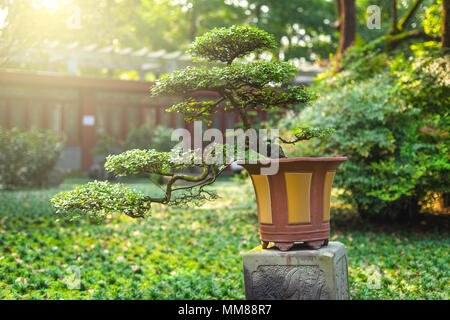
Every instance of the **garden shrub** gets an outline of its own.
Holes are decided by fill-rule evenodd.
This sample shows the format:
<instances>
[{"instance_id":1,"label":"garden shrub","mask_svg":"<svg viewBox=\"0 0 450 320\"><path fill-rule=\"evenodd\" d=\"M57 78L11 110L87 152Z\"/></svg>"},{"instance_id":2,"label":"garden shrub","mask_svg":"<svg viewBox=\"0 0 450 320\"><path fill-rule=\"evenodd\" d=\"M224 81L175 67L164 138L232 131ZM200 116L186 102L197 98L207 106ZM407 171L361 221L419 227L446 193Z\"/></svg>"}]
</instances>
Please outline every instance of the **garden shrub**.
<instances>
[{"instance_id":1,"label":"garden shrub","mask_svg":"<svg viewBox=\"0 0 450 320\"><path fill-rule=\"evenodd\" d=\"M153 125L145 124L139 128L135 128L130 131L127 136L125 144L127 149L146 149L150 148L166 152L171 150L177 142L175 141L171 141L172 129L164 126L160 125L155 128Z\"/></svg>"},{"instance_id":2,"label":"garden shrub","mask_svg":"<svg viewBox=\"0 0 450 320\"><path fill-rule=\"evenodd\" d=\"M421 205L432 200L435 195L448 193L448 181L450 181L449 140L449 87L450 56L427 55L407 60L402 55L385 63L386 59L379 59L374 56L364 58L366 62L375 64L365 66L366 70L379 70L373 73L367 72L365 77L351 75L358 69L344 71L339 80L323 78L315 89L319 92L319 97L311 107L306 109L298 116L284 121L284 125L289 127L305 121L314 126L327 126L335 129L334 135L319 141L311 141L292 151L296 155L332 156L345 154L350 159L342 164L336 175L335 186L344 189L342 196L346 202L354 205L363 217L386 218L410 218L419 212ZM360 64L354 60L353 65Z\"/></svg>"},{"instance_id":3,"label":"garden shrub","mask_svg":"<svg viewBox=\"0 0 450 320\"><path fill-rule=\"evenodd\" d=\"M112 136L102 132L103 133L98 133L96 139L96 143L93 149L92 150L92 154L101 156L105 157L110 154L114 154L117 153L118 144L115 137Z\"/></svg>"},{"instance_id":4,"label":"garden shrub","mask_svg":"<svg viewBox=\"0 0 450 320\"><path fill-rule=\"evenodd\" d=\"M170 151L174 147L177 142L171 140L173 130L169 128L159 124L156 128L149 124L145 124L138 128L133 129L128 133L127 138L125 144L127 149L149 149L149 148L166 152ZM151 180L159 184L164 184L164 179L162 176L150 174Z\"/></svg>"},{"instance_id":5,"label":"garden shrub","mask_svg":"<svg viewBox=\"0 0 450 320\"><path fill-rule=\"evenodd\" d=\"M18 128L10 129L0 128L0 183L4 189L13 189L17 187L42 187L60 184L63 178L62 173L56 170L55 166L60 158L63 146L55 135L49 131L38 130L26 131L22 131Z\"/></svg>"},{"instance_id":6,"label":"garden shrub","mask_svg":"<svg viewBox=\"0 0 450 320\"><path fill-rule=\"evenodd\" d=\"M99 162L92 165L89 170L89 178L96 180L103 180L114 181L117 179L115 177L104 170L104 165L107 155L112 154L118 154L121 150L120 143L118 143L116 138L103 132L97 134L95 147L92 150L92 154L99 157L99 159L94 159L94 162Z\"/></svg>"}]
</instances>

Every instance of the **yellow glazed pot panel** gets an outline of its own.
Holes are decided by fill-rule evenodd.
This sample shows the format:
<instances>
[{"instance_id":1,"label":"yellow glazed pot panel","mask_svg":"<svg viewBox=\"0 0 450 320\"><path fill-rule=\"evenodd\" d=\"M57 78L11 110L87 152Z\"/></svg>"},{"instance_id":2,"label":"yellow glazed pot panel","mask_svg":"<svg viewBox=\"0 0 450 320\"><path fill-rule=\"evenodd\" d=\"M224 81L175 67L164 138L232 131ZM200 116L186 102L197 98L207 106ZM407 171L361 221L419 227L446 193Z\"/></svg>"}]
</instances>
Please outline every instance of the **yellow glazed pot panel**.
<instances>
[{"instance_id":1,"label":"yellow glazed pot panel","mask_svg":"<svg viewBox=\"0 0 450 320\"><path fill-rule=\"evenodd\" d=\"M330 219L330 211L331 191L332 185L335 173L334 171L332 172L330 171L326 173L324 185L323 196L323 217L324 221L329 221Z\"/></svg>"},{"instance_id":2,"label":"yellow glazed pot panel","mask_svg":"<svg viewBox=\"0 0 450 320\"><path fill-rule=\"evenodd\" d=\"M285 173L286 188L288 204L288 224L297 223L311 223L310 206L310 189L311 183L312 173Z\"/></svg>"},{"instance_id":3,"label":"yellow glazed pot panel","mask_svg":"<svg viewBox=\"0 0 450 320\"><path fill-rule=\"evenodd\" d=\"M259 219L260 223L272 224L271 200L270 193L270 189L267 175L251 175L252 180L254 185L257 199L258 210L259 214Z\"/></svg>"}]
</instances>

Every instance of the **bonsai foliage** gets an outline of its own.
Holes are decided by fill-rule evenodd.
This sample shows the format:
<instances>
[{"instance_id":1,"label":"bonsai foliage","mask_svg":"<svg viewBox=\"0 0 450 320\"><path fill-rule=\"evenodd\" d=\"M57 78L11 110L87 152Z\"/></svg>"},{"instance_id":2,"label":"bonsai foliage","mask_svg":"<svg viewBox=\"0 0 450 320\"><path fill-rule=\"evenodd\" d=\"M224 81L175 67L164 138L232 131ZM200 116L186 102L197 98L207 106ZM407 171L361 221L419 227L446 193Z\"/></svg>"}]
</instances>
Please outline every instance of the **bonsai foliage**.
<instances>
[{"instance_id":1,"label":"bonsai foliage","mask_svg":"<svg viewBox=\"0 0 450 320\"><path fill-rule=\"evenodd\" d=\"M187 98L173 105L167 111L181 112L187 121L200 120L208 122L210 116L223 108L236 111L240 118L244 130L257 127L248 112L290 107L295 104L308 103L313 95L302 86L281 86L287 83L295 76L296 68L289 63L277 61L256 61L246 62L238 59L262 50L269 50L277 46L273 36L259 29L248 26L233 26L229 28L215 29L199 37L192 43L188 52L196 58L203 59L216 65L209 68L207 63L200 67L188 67L162 76L151 89L152 96L188 96ZM159 197L152 197L134 193L119 184L112 185L106 182L94 182L67 192L58 194L51 200L58 212L78 215L84 212L100 218L111 212L122 212L132 217L142 217L149 212L152 203L183 205L217 198L215 194L204 188L213 183L234 158L224 164L211 162L217 150L234 151L236 146L218 145L207 157L199 155L194 151L184 151L180 149L174 149L168 152L160 152L156 150L130 150L118 155L109 155L105 165L107 171L117 176L123 176L137 174L155 174L163 176L168 179L164 193ZM328 130L302 128L290 139L279 139L285 143L293 143L329 134ZM215 91L219 97L213 101L198 100L188 95L200 90ZM182 173L184 169L195 169L201 171L196 175ZM245 155L259 152L247 144ZM284 157L283 150L279 147L280 153L270 157ZM182 185L175 188L175 182ZM263 141L269 146L271 142Z\"/></svg>"}]
</instances>

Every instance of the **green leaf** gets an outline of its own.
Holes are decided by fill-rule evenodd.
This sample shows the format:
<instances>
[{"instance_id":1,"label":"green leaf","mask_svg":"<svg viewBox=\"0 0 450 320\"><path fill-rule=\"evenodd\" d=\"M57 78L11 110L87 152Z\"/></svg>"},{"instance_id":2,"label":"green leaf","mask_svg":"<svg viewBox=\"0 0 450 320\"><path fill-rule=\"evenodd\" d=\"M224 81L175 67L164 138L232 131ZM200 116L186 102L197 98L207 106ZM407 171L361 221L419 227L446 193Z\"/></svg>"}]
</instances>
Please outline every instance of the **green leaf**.
<instances>
[{"instance_id":1,"label":"green leaf","mask_svg":"<svg viewBox=\"0 0 450 320\"><path fill-rule=\"evenodd\" d=\"M196 38L194 42L192 43L188 52L195 57L202 57L212 61L221 61L229 64L236 58L245 56L245 55L258 49L267 49L276 48L277 44L273 36L266 32L255 27L247 26L234 26L227 28L216 28Z\"/></svg>"}]
</instances>

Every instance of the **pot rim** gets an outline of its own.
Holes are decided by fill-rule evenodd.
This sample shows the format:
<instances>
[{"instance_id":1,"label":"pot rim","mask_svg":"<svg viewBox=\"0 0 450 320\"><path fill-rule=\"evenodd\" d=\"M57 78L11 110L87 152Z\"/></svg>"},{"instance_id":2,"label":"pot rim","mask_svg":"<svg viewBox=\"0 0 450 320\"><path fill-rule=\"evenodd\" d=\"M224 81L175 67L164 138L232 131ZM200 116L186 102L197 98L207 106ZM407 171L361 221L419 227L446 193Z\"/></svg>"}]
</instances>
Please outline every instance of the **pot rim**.
<instances>
[{"instance_id":1,"label":"pot rim","mask_svg":"<svg viewBox=\"0 0 450 320\"><path fill-rule=\"evenodd\" d=\"M341 156L343 157L306 157L284 158L260 160L245 162L245 160L239 160L236 162L238 165L259 164L266 165L273 162L287 163L294 162L341 162L345 161L349 158L345 156Z\"/></svg>"}]
</instances>

